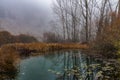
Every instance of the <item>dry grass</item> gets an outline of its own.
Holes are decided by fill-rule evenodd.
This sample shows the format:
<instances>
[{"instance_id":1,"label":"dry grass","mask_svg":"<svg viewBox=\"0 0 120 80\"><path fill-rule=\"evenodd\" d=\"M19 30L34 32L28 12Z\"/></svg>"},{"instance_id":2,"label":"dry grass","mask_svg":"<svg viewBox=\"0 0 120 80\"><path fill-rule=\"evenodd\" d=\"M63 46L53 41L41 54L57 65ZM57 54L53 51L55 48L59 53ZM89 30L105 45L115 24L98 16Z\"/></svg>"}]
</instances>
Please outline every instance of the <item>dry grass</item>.
<instances>
[{"instance_id":1,"label":"dry grass","mask_svg":"<svg viewBox=\"0 0 120 80\"><path fill-rule=\"evenodd\" d=\"M46 52L57 51L55 50L70 49L88 49L89 48L88 45L84 44L80 44L76 43L77 44L71 43L63 43L65 44L61 43L25 43L27 44L19 43L13 43L15 44L11 44L3 45L0 49L0 55L2 55L1 58L2 60L2 56L4 59L4 56L8 55L12 56L11 59L13 56L13 59L19 59L21 56L26 57L32 54L33 53L37 53L42 54Z\"/></svg>"},{"instance_id":2,"label":"dry grass","mask_svg":"<svg viewBox=\"0 0 120 80\"><path fill-rule=\"evenodd\" d=\"M17 49L21 49L34 50L38 52L49 51L54 50L67 49L88 49L88 45L84 44L75 43L77 44L73 43L29 43L25 44L21 43L16 43L14 44L10 44L2 46L3 50L4 49L7 47L11 47L17 50Z\"/></svg>"},{"instance_id":3,"label":"dry grass","mask_svg":"<svg viewBox=\"0 0 120 80\"><path fill-rule=\"evenodd\" d=\"M16 64L17 64L19 60L19 56L17 52L13 49L12 48L7 46L8 47L2 48L0 48L0 80L14 79L17 73L17 68Z\"/></svg>"}]
</instances>

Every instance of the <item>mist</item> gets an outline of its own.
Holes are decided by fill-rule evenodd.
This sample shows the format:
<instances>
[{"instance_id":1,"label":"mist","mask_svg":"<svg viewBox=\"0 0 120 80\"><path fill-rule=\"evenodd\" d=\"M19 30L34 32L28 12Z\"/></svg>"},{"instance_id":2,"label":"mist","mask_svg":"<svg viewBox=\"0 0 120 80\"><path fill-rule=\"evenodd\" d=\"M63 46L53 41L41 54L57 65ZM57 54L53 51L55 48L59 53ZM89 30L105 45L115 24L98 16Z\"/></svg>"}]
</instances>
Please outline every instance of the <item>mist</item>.
<instances>
[{"instance_id":1,"label":"mist","mask_svg":"<svg viewBox=\"0 0 120 80\"><path fill-rule=\"evenodd\" d=\"M42 32L50 29L49 24L50 20L51 22L52 16L52 11L51 7L52 1L50 0L0 0L0 26L1 28L9 31L14 34L27 33L31 34L35 36L40 36L40 35Z\"/></svg>"}]
</instances>

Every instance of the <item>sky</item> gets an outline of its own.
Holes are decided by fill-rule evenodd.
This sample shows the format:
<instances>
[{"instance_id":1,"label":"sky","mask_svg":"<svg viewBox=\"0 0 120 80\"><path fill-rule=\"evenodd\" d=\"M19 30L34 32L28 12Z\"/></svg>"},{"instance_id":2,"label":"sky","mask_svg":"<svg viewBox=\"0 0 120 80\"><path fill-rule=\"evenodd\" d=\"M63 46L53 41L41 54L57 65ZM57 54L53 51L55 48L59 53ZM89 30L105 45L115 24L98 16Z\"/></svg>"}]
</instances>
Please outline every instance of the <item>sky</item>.
<instances>
[{"instance_id":1,"label":"sky","mask_svg":"<svg viewBox=\"0 0 120 80\"><path fill-rule=\"evenodd\" d=\"M19 34L24 33L31 34L37 36L39 36L42 32L47 31L50 29L49 23L52 19L53 18L52 13L53 13L52 10L52 4L53 0L0 0L0 27L2 27L4 29L9 31L14 34Z\"/></svg>"}]
</instances>

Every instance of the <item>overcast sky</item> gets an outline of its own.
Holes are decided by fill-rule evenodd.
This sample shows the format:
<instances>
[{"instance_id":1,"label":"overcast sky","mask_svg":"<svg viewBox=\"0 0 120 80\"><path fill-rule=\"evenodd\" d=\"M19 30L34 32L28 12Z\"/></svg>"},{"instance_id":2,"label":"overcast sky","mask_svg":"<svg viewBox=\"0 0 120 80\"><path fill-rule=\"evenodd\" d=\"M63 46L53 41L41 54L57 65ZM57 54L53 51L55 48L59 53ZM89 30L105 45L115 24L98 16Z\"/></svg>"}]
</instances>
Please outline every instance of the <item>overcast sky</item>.
<instances>
[{"instance_id":1,"label":"overcast sky","mask_svg":"<svg viewBox=\"0 0 120 80\"><path fill-rule=\"evenodd\" d=\"M11 32L15 34L22 33L30 33L35 35L39 35L41 33L45 30L49 30L49 28L50 28L48 23L52 20L52 4L53 0L0 0L0 19L1 27L5 29L5 30L9 30Z\"/></svg>"}]
</instances>

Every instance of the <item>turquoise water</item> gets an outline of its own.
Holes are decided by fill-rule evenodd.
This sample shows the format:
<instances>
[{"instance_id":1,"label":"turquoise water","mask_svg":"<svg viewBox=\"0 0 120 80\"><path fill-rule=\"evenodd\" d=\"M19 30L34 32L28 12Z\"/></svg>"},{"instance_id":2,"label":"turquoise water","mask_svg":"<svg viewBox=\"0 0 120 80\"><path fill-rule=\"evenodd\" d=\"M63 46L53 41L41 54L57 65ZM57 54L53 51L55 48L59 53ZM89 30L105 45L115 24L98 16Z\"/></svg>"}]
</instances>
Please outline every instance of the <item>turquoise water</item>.
<instances>
[{"instance_id":1,"label":"turquoise water","mask_svg":"<svg viewBox=\"0 0 120 80\"><path fill-rule=\"evenodd\" d=\"M93 80L93 77L94 79L96 75L95 74L97 73L97 69L95 69L95 70L90 73L92 74L88 74L89 72L88 68L86 67L92 64L100 63L100 62L95 60L95 59L90 57L86 55L80 51L59 51L61 52L56 52L49 54L49 53L45 55L41 56L28 58L21 61L20 66L20 72L18 73L17 80L84 80L85 78L89 80Z\"/></svg>"}]
</instances>

